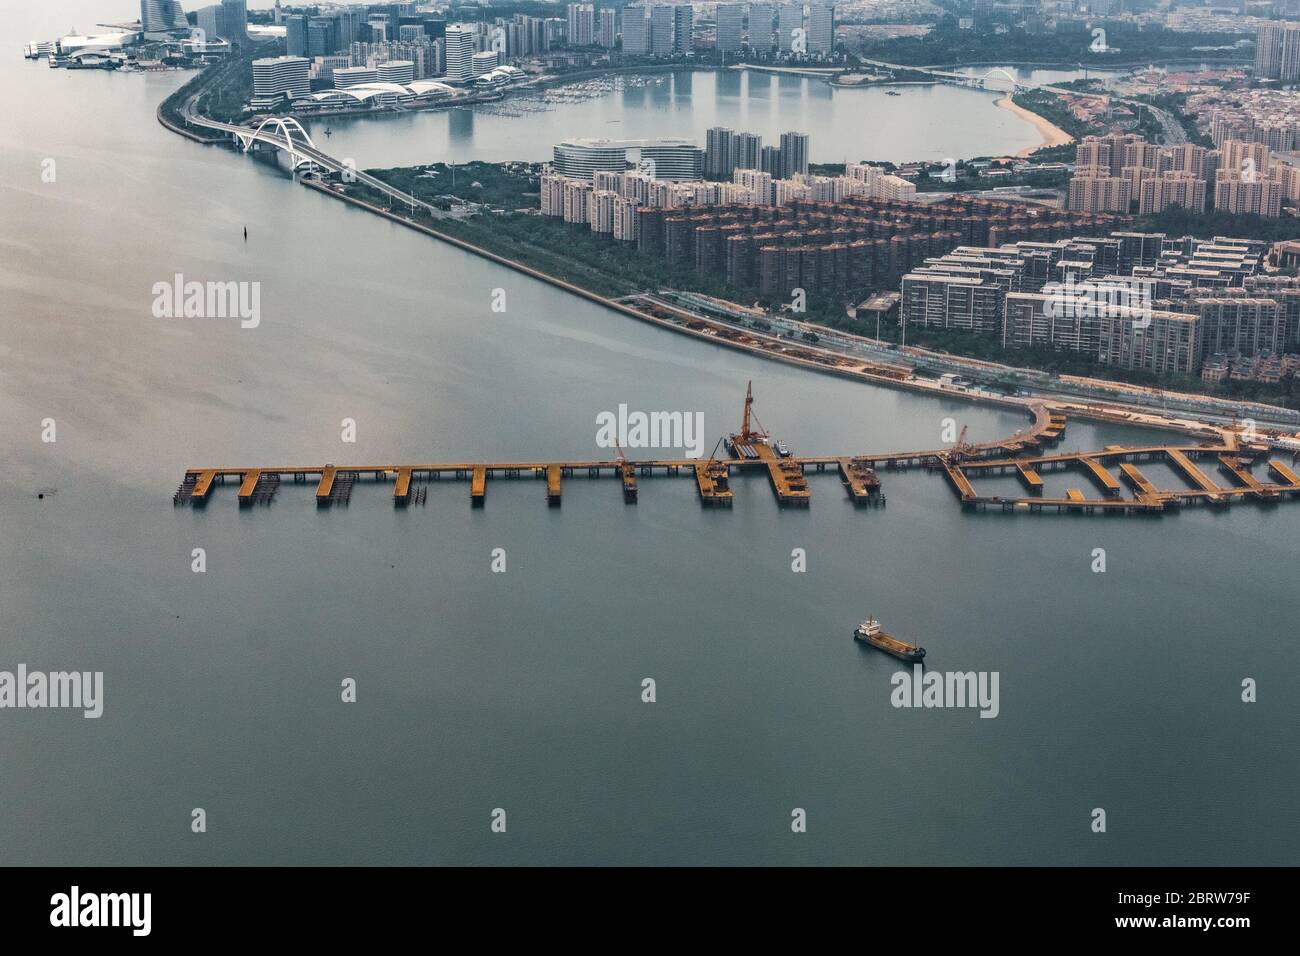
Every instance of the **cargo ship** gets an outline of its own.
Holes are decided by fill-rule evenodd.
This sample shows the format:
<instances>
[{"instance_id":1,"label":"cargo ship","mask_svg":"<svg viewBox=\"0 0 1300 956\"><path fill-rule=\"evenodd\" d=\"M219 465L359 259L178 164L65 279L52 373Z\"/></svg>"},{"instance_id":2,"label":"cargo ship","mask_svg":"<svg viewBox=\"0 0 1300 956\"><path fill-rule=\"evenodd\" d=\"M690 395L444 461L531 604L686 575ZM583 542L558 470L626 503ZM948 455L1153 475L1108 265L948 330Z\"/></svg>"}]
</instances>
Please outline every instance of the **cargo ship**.
<instances>
[{"instance_id":1,"label":"cargo ship","mask_svg":"<svg viewBox=\"0 0 1300 956\"><path fill-rule=\"evenodd\" d=\"M854 632L854 639L877 648L895 657L908 662L920 662L925 656L926 652L924 648L906 643L883 632L877 620L873 617L868 617Z\"/></svg>"}]
</instances>

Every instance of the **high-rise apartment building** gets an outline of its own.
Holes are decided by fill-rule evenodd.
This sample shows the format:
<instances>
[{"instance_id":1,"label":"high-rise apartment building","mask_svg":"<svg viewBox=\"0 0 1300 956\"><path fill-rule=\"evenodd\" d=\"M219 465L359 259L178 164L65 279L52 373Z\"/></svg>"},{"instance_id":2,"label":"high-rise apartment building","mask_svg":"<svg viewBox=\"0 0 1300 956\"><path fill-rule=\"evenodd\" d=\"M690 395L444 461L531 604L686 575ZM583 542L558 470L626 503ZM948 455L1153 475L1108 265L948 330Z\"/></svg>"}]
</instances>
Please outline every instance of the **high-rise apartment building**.
<instances>
[{"instance_id":1,"label":"high-rise apartment building","mask_svg":"<svg viewBox=\"0 0 1300 956\"><path fill-rule=\"evenodd\" d=\"M809 166L809 135L797 132L788 132L781 135L780 142L781 167L782 173L781 178L788 179L797 174L807 174Z\"/></svg>"},{"instance_id":2,"label":"high-rise apartment building","mask_svg":"<svg viewBox=\"0 0 1300 956\"><path fill-rule=\"evenodd\" d=\"M1139 203L1139 213L1144 214L1160 212L1171 206L1177 206L1196 211L1205 211L1207 183L1189 172L1167 171L1159 177L1144 180L1140 183L1138 195Z\"/></svg>"},{"instance_id":3,"label":"high-rise apartment building","mask_svg":"<svg viewBox=\"0 0 1300 956\"><path fill-rule=\"evenodd\" d=\"M1128 177L1103 175L1103 167L1080 168L1070 180L1066 208L1073 211L1092 212L1128 212L1132 194L1132 182Z\"/></svg>"},{"instance_id":4,"label":"high-rise apartment building","mask_svg":"<svg viewBox=\"0 0 1300 956\"><path fill-rule=\"evenodd\" d=\"M779 50L783 52L793 52L797 42L803 37L803 9L802 4L788 3L782 3L777 10L777 37Z\"/></svg>"},{"instance_id":5,"label":"high-rise apartment building","mask_svg":"<svg viewBox=\"0 0 1300 956\"><path fill-rule=\"evenodd\" d=\"M1275 218L1281 215L1281 204L1283 188L1281 183L1262 174L1252 179L1244 179L1228 170L1222 169L1217 172L1215 187L1215 209L1235 213L1245 213Z\"/></svg>"},{"instance_id":6,"label":"high-rise apartment building","mask_svg":"<svg viewBox=\"0 0 1300 956\"><path fill-rule=\"evenodd\" d=\"M693 7L689 2L672 7L674 23L673 30L673 54L678 55L690 55L693 51Z\"/></svg>"},{"instance_id":7,"label":"high-rise apartment building","mask_svg":"<svg viewBox=\"0 0 1300 956\"><path fill-rule=\"evenodd\" d=\"M1300 80L1300 23L1290 22L1268 23L1258 29L1255 65L1256 76L1261 79L1268 78L1289 82Z\"/></svg>"},{"instance_id":8,"label":"high-rise apartment building","mask_svg":"<svg viewBox=\"0 0 1300 956\"><path fill-rule=\"evenodd\" d=\"M744 46L744 28L745 10L743 5L738 3L719 3L716 9L716 47L720 53L740 53Z\"/></svg>"},{"instance_id":9,"label":"high-rise apartment building","mask_svg":"<svg viewBox=\"0 0 1300 956\"><path fill-rule=\"evenodd\" d=\"M634 55L649 55L651 51L651 27L648 8L640 5L632 5L624 8L622 29L623 53Z\"/></svg>"},{"instance_id":10,"label":"high-rise apartment building","mask_svg":"<svg viewBox=\"0 0 1300 956\"><path fill-rule=\"evenodd\" d=\"M581 47L590 46L595 43L595 8L593 4L585 3L572 3L567 5L568 44L572 47Z\"/></svg>"},{"instance_id":11,"label":"high-rise apartment building","mask_svg":"<svg viewBox=\"0 0 1300 956\"><path fill-rule=\"evenodd\" d=\"M604 8L599 11L599 18L596 43L604 49L613 49L616 45L618 33L617 23L618 11L612 8Z\"/></svg>"},{"instance_id":12,"label":"high-rise apartment building","mask_svg":"<svg viewBox=\"0 0 1300 956\"><path fill-rule=\"evenodd\" d=\"M671 56L674 52L674 25L676 20L675 7L665 4L655 4L650 9L650 44L652 54L656 56Z\"/></svg>"},{"instance_id":13,"label":"high-rise apartment building","mask_svg":"<svg viewBox=\"0 0 1300 956\"><path fill-rule=\"evenodd\" d=\"M735 134L732 144L733 168L750 169L760 169L762 142L761 136L754 133L742 132Z\"/></svg>"},{"instance_id":14,"label":"high-rise apartment building","mask_svg":"<svg viewBox=\"0 0 1300 956\"><path fill-rule=\"evenodd\" d=\"M829 53L833 50L834 42L835 12L834 4L825 0L810 0L806 25L807 53Z\"/></svg>"},{"instance_id":15,"label":"high-rise apartment building","mask_svg":"<svg viewBox=\"0 0 1300 956\"><path fill-rule=\"evenodd\" d=\"M732 129L724 127L713 127L706 131L705 176L713 180L729 180L737 164L734 155L735 133Z\"/></svg>"},{"instance_id":16,"label":"high-rise apartment building","mask_svg":"<svg viewBox=\"0 0 1300 956\"><path fill-rule=\"evenodd\" d=\"M750 3L748 14L747 34L749 50L759 53L766 53L774 49L774 34L773 30L775 14L775 6L772 2Z\"/></svg>"}]
</instances>

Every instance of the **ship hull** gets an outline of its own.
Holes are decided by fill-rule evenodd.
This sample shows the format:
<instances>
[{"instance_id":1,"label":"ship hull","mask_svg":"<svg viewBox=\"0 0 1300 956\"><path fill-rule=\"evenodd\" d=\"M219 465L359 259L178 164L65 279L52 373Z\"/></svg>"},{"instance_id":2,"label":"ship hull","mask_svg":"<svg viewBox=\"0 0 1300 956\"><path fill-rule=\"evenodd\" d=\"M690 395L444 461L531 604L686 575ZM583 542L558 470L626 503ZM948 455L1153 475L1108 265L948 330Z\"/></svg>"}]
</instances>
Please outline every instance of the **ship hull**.
<instances>
[{"instance_id":1,"label":"ship hull","mask_svg":"<svg viewBox=\"0 0 1300 956\"><path fill-rule=\"evenodd\" d=\"M860 643L876 648L898 659L911 663L918 663L922 661L926 653L924 648L903 645L899 642L887 643L862 634L857 631L853 632L854 639Z\"/></svg>"}]
</instances>

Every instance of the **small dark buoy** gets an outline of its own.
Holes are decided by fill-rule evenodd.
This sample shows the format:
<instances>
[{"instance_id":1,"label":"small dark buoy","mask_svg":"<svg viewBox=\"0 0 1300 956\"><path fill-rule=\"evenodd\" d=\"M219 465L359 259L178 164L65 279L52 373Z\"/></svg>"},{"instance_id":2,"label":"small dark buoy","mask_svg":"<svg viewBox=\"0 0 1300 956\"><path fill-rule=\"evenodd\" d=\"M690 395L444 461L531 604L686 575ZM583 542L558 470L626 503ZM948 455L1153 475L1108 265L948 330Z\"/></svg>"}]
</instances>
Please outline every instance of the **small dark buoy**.
<instances>
[{"instance_id":1,"label":"small dark buoy","mask_svg":"<svg viewBox=\"0 0 1300 956\"><path fill-rule=\"evenodd\" d=\"M43 500L44 496L44 494L42 493L38 493L38 500Z\"/></svg>"},{"instance_id":2,"label":"small dark buoy","mask_svg":"<svg viewBox=\"0 0 1300 956\"><path fill-rule=\"evenodd\" d=\"M248 231L246 225L243 230L244 240L247 241L248 235Z\"/></svg>"}]
</instances>

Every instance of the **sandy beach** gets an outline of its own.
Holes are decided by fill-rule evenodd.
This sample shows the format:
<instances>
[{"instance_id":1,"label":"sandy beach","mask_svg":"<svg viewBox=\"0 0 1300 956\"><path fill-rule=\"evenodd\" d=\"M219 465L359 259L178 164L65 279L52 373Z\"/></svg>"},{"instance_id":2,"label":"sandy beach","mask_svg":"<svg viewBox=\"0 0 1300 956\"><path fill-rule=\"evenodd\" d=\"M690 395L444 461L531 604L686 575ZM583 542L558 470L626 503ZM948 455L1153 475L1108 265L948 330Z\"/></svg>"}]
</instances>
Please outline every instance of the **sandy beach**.
<instances>
[{"instance_id":1,"label":"sandy beach","mask_svg":"<svg viewBox=\"0 0 1300 956\"><path fill-rule=\"evenodd\" d=\"M995 105L1014 113L1035 126L1044 141L1039 145L1026 148L1015 154L1020 157L1026 157L1039 148L1064 145L1073 142L1073 138L1067 133L1041 116L1014 103L1009 94L997 100Z\"/></svg>"}]
</instances>

